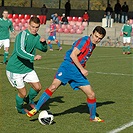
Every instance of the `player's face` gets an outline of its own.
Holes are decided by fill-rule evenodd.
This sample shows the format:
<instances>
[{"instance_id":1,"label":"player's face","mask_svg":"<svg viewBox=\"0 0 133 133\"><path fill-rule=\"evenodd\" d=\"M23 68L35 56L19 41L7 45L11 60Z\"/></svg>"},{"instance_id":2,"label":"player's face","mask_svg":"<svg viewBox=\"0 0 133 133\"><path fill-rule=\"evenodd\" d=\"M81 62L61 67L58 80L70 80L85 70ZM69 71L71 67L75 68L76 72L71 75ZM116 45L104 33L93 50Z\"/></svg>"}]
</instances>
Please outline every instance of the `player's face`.
<instances>
[{"instance_id":1,"label":"player's face","mask_svg":"<svg viewBox=\"0 0 133 133\"><path fill-rule=\"evenodd\" d=\"M8 12L6 11L4 11L2 15L3 15L3 18L7 19L8 17Z\"/></svg>"},{"instance_id":2,"label":"player's face","mask_svg":"<svg viewBox=\"0 0 133 133\"><path fill-rule=\"evenodd\" d=\"M40 26L40 24L37 24L33 22L32 21L29 25L28 30L29 30L31 34L35 35L38 31Z\"/></svg>"},{"instance_id":3,"label":"player's face","mask_svg":"<svg viewBox=\"0 0 133 133\"><path fill-rule=\"evenodd\" d=\"M91 38L92 43L95 44L99 43L103 38L103 35L98 33L96 30L92 35Z\"/></svg>"}]
</instances>

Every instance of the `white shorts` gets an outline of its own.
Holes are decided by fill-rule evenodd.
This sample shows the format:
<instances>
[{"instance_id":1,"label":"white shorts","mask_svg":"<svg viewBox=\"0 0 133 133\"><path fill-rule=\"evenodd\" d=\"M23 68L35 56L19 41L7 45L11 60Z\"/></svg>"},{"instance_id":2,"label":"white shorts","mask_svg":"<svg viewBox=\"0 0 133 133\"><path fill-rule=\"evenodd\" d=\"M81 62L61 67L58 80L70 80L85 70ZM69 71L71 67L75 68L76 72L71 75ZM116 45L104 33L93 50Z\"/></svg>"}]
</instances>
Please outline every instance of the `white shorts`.
<instances>
[{"instance_id":1,"label":"white shorts","mask_svg":"<svg viewBox=\"0 0 133 133\"><path fill-rule=\"evenodd\" d=\"M13 73L9 71L6 71L6 76L7 74L8 79L12 86L18 88L16 89L20 89L24 87L25 86L25 82L29 83L32 82L39 82L39 79L35 71L34 70L28 73L22 74Z\"/></svg>"},{"instance_id":2,"label":"white shorts","mask_svg":"<svg viewBox=\"0 0 133 133\"><path fill-rule=\"evenodd\" d=\"M0 40L0 50L3 45L4 47L4 51L6 47L10 47L10 40L8 39L3 39L5 40Z\"/></svg>"},{"instance_id":3,"label":"white shorts","mask_svg":"<svg viewBox=\"0 0 133 133\"><path fill-rule=\"evenodd\" d=\"M123 43L130 43L131 41L131 37L123 37Z\"/></svg>"}]
</instances>

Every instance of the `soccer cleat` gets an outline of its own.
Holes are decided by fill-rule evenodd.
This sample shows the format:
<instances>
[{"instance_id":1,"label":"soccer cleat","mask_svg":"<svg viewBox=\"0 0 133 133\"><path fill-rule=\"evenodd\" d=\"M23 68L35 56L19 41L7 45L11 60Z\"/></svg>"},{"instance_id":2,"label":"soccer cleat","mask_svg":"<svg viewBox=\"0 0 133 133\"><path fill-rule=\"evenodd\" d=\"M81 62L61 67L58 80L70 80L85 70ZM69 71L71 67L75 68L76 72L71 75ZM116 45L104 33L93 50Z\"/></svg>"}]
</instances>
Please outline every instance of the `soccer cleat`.
<instances>
[{"instance_id":1,"label":"soccer cleat","mask_svg":"<svg viewBox=\"0 0 133 133\"><path fill-rule=\"evenodd\" d=\"M37 109L33 108L35 109L33 109L27 113L27 116L30 117L34 116L37 112Z\"/></svg>"},{"instance_id":2,"label":"soccer cleat","mask_svg":"<svg viewBox=\"0 0 133 133\"><path fill-rule=\"evenodd\" d=\"M90 119L90 121L95 122L103 122L105 121L101 119L98 117L93 118L95 119Z\"/></svg>"}]
</instances>

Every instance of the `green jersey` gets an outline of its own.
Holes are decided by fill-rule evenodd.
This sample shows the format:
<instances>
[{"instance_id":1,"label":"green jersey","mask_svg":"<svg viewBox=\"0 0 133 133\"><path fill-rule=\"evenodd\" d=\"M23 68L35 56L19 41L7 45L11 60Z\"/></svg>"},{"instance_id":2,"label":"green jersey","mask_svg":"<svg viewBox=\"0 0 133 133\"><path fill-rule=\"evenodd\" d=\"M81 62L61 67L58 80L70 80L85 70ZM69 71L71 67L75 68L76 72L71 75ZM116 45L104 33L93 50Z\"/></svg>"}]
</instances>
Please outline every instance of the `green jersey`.
<instances>
[{"instance_id":1,"label":"green jersey","mask_svg":"<svg viewBox=\"0 0 133 133\"><path fill-rule=\"evenodd\" d=\"M123 34L123 37L131 37L132 27L131 25L125 24L124 24L122 28L122 32L127 32L127 34Z\"/></svg>"},{"instance_id":2,"label":"green jersey","mask_svg":"<svg viewBox=\"0 0 133 133\"><path fill-rule=\"evenodd\" d=\"M40 41L40 36L38 34L34 35L29 32L28 30L28 29L21 32L17 35L15 40L14 49L12 54L7 64L6 69L7 70L13 73L26 74L24 73L30 72L34 69L33 65L36 48L37 49L41 51L46 52L47 50L47 44L42 44Z\"/></svg>"},{"instance_id":3,"label":"green jersey","mask_svg":"<svg viewBox=\"0 0 133 133\"><path fill-rule=\"evenodd\" d=\"M14 30L13 26L12 21L11 21L8 19L4 20L6 19L0 18L0 40L9 39L10 37L9 29L11 32L14 31Z\"/></svg>"}]
</instances>

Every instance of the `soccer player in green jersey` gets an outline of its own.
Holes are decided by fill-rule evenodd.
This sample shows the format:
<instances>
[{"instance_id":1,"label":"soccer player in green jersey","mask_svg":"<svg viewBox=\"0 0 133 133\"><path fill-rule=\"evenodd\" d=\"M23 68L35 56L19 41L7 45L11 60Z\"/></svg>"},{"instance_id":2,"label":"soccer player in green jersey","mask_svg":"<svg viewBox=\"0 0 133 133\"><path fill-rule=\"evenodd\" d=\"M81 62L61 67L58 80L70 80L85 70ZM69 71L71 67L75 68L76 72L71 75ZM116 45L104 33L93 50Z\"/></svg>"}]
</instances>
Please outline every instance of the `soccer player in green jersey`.
<instances>
[{"instance_id":1,"label":"soccer player in green jersey","mask_svg":"<svg viewBox=\"0 0 133 133\"><path fill-rule=\"evenodd\" d=\"M41 55L37 55L35 54L36 50L37 49L43 52L46 52L47 50L47 44L45 39L40 37L41 36L37 33L39 29L40 25L40 21L38 17L31 17L29 22L28 29L25 30L21 32L16 36L13 53L12 54L7 64L6 68L6 72L8 79L12 86L17 88L18 92L18 93L16 96L16 108L19 113L25 114L27 110L23 108L24 101L30 104L31 105L35 104L34 103L33 99L35 98L41 89L41 85L38 77L35 71L33 66L33 62L36 60L41 60ZM31 87L28 94L27 96L26 91L25 82L27 82Z\"/></svg>"},{"instance_id":2,"label":"soccer player in green jersey","mask_svg":"<svg viewBox=\"0 0 133 133\"><path fill-rule=\"evenodd\" d=\"M0 18L0 50L3 45L4 47L4 54L3 63L6 64L8 60L8 56L10 44L10 39L9 41L10 36L9 29L15 36L15 32L13 27L12 20L11 22L8 18L8 11L6 10L4 10L2 14L2 16L4 17Z\"/></svg>"},{"instance_id":3,"label":"soccer player in green jersey","mask_svg":"<svg viewBox=\"0 0 133 133\"><path fill-rule=\"evenodd\" d=\"M127 19L126 24L123 25L121 30L123 34L123 54L130 54L131 53L130 50L131 37L132 27L129 22L129 20L128 20Z\"/></svg>"}]
</instances>

